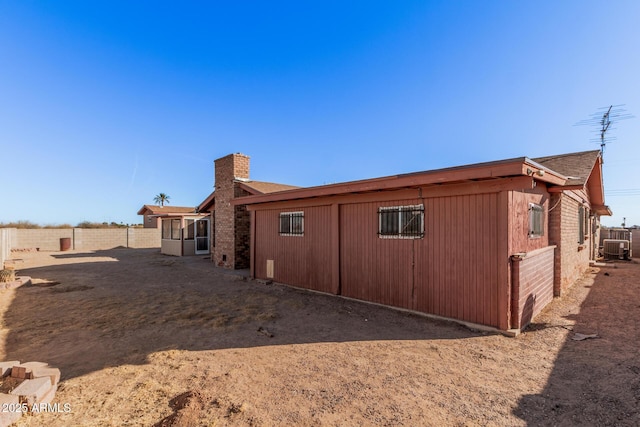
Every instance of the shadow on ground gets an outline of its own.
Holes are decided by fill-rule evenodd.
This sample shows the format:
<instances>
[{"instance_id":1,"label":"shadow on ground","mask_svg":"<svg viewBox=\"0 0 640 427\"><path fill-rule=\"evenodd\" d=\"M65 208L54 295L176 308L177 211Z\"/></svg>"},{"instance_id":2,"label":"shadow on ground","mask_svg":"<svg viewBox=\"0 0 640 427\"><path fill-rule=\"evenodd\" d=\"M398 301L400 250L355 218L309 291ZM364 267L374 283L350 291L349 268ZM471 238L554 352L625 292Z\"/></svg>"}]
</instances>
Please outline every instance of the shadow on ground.
<instances>
[{"instance_id":1,"label":"shadow on ground","mask_svg":"<svg viewBox=\"0 0 640 427\"><path fill-rule=\"evenodd\" d=\"M154 250L116 249L91 253L54 254L53 266L23 269L19 273L35 278L34 285L19 288L3 319L7 334L5 348L7 360L42 360L61 369L65 380L109 367L131 364L144 364L151 353L171 349L204 350L253 347L271 345L358 341L394 340L453 339L474 337L478 335L462 327L384 308L277 285L264 285L215 267L202 257L168 258Z\"/></svg>"},{"instance_id":2,"label":"shadow on ground","mask_svg":"<svg viewBox=\"0 0 640 427\"><path fill-rule=\"evenodd\" d=\"M577 313L568 314L565 319L576 325L571 328L562 325L534 324L527 330L534 333L549 328L565 328L573 330L560 350L545 388L540 394L525 395L513 413L531 425L640 425L640 283L634 273L638 268L634 264L618 264L615 268L603 268L592 281L583 281L575 286L583 286L588 294ZM588 334L597 334L598 338L575 341L575 333Z\"/></svg>"}]
</instances>

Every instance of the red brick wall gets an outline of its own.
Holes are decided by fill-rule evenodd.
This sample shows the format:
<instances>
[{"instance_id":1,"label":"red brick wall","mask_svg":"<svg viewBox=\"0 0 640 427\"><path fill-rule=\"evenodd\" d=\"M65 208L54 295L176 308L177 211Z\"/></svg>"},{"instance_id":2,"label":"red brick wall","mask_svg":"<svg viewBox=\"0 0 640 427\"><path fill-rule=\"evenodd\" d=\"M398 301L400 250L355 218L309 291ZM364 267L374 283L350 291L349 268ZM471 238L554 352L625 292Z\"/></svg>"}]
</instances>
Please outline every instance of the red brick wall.
<instances>
[{"instance_id":1,"label":"red brick wall","mask_svg":"<svg viewBox=\"0 0 640 427\"><path fill-rule=\"evenodd\" d=\"M234 221L235 226L234 235L234 268L239 269L245 269L250 267L250 215L245 205L237 205L234 210ZM234 196L239 197L250 195L250 193L240 188L236 185Z\"/></svg>"},{"instance_id":2,"label":"red brick wall","mask_svg":"<svg viewBox=\"0 0 640 427\"><path fill-rule=\"evenodd\" d=\"M230 203L235 196L236 186L236 179L249 179L249 156L237 153L215 160L215 217L215 247L211 258L217 265L229 268L236 268L236 229L235 225L236 209Z\"/></svg>"},{"instance_id":3,"label":"red brick wall","mask_svg":"<svg viewBox=\"0 0 640 427\"><path fill-rule=\"evenodd\" d=\"M559 296L578 279L589 266L590 252L589 248L590 240L586 240L582 246L578 242L578 209L581 203L564 193L553 193L550 203L550 244L557 246L555 257L555 281L554 292L555 296ZM585 231L586 238L590 235L590 224Z\"/></svg>"},{"instance_id":4,"label":"red brick wall","mask_svg":"<svg viewBox=\"0 0 640 427\"><path fill-rule=\"evenodd\" d=\"M513 267L515 287L513 294L513 305L517 309L512 320L512 327L519 329L524 328L548 303L552 301L554 293L554 247L550 246L530 253L520 260L514 259L514 267Z\"/></svg>"}]
</instances>

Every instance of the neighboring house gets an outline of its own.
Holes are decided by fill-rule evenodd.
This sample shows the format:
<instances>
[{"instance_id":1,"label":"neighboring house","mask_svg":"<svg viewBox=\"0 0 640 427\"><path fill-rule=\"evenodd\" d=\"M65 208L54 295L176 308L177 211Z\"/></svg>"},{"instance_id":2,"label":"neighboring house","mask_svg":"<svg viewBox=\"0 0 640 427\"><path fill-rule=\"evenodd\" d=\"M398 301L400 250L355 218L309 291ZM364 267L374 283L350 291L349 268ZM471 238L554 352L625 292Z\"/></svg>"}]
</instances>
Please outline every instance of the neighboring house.
<instances>
[{"instance_id":1,"label":"neighboring house","mask_svg":"<svg viewBox=\"0 0 640 427\"><path fill-rule=\"evenodd\" d=\"M601 158L598 150L536 159L521 158L351 182L262 194L250 191L242 180L231 178L229 159L224 165L216 163L217 222L214 261L225 264L221 255L235 253L229 245L221 252L220 234L233 226L229 219L221 226L222 216L236 218L250 212L250 252L241 260L250 259L251 276L305 288L506 330L524 328L542 308L580 276L595 256L600 216L612 214L604 203ZM224 180L217 175L221 168L227 170ZM228 194L220 207L222 191Z\"/></svg>"},{"instance_id":2,"label":"neighboring house","mask_svg":"<svg viewBox=\"0 0 640 427\"><path fill-rule=\"evenodd\" d=\"M197 212L209 214L211 224L211 259L218 265L226 268L239 269L249 268L250 228L250 218L245 206L231 202L241 196L260 195L297 188L296 186L249 180L249 157L240 153L236 153L217 159L214 163L215 174L214 190L197 208Z\"/></svg>"},{"instance_id":3,"label":"neighboring house","mask_svg":"<svg viewBox=\"0 0 640 427\"><path fill-rule=\"evenodd\" d=\"M144 228L161 228L161 253L168 255L178 256L199 255L209 254L209 243L210 231L208 215L199 214L194 207L185 207L145 205L138 211L138 215L144 215Z\"/></svg>"}]
</instances>

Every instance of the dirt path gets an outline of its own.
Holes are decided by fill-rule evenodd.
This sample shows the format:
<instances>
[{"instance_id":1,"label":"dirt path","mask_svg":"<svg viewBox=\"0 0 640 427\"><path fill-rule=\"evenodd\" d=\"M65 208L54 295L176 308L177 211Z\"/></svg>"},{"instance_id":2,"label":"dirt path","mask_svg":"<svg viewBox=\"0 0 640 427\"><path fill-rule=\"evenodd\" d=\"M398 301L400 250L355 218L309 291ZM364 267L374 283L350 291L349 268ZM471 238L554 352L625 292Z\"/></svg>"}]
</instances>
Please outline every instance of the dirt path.
<instances>
[{"instance_id":1,"label":"dirt path","mask_svg":"<svg viewBox=\"0 0 640 427\"><path fill-rule=\"evenodd\" d=\"M55 401L71 404L71 413L46 413L23 418L19 425L86 426L157 425L435 425L640 425L640 265L631 262L590 272L563 299L554 301L538 318L530 330L516 338L472 331L460 326L379 307L275 285L263 285L216 268L200 257L170 258L153 251L121 249L94 253L18 253L24 260L19 272L39 280L35 285L3 292L0 300L2 359L42 360L62 369L62 384ZM598 338L573 342L574 332L599 334Z\"/></svg>"}]
</instances>

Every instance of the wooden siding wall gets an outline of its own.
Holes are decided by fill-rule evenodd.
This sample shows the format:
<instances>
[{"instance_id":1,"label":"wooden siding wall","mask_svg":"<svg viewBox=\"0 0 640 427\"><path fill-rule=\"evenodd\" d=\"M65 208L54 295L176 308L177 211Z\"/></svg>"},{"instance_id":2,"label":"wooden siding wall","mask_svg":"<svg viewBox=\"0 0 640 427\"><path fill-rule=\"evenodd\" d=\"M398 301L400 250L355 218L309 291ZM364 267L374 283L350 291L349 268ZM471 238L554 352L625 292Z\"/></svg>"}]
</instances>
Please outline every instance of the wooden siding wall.
<instances>
[{"instance_id":1,"label":"wooden siding wall","mask_svg":"<svg viewBox=\"0 0 640 427\"><path fill-rule=\"evenodd\" d=\"M509 250L510 254L529 252L549 246L549 223L548 214L550 197L544 188L538 187L537 191L526 192L510 191L511 207L510 205L511 219L511 234ZM531 238L528 234L529 230L529 204L531 203L542 205L545 213L544 218L544 236Z\"/></svg>"},{"instance_id":2,"label":"wooden siding wall","mask_svg":"<svg viewBox=\"0 0 640 427\"><path fill-rule=\"evenodd\" d=\"M329 293L337 293L332 284L331 255L331 206L319 206L291 209L277 209L258 211L255 214L254 234L255 232L254 265L255 277L266 278L266 268L267 260L274 260L274 281ZM299 211L304 212L304 236L279 236L279 213Z\"/></svg>"},{"instance_id":3,"label":"wooden siding wall","mask_svg":"<svg viewBox=\"0 0 640 427\"><path fill-rule=\"evenodd\" d=\"M514 290L513 299L513 328L522 329L553 299L554 291L554 256L555 246L551 246L529 253L523 258L514 260L513 275Z\"/></svg>"},{"instance_id":4,"label":"wooden siding wall","mask_svg":"<svg viewBox=\"0 0 640 427\"><path fill-rule=\"evenodd\" d=\"M342 294L351 297L491 326L501 327L498 312L508 310L508 306L499 307L500 293L509 292L498 288L509 285L499 280L500 262L498 244L501 237L498 223L499 213L498 193L481 194L384 202L345 204L340 207L340 277ZM425 237L421 239L382 239L378 237L378 207L420 204L425 205Z\"/></svg>"},{"instance_id":5,"label":"wooden siding wall","mask_svg":"<svg viewBox=\"0 0 640 427\"><path fill-rule=\"evenodd\" d=\"M542 204L548 214L550 196L545 187L527 189L525 181L506 180L456 188L457 194L451 194L451 189L443 187L365 194L315 200L287 201L252 210L252 277L266 278L267 260L274 260L274 280L282 283L479 324L508 330L521 313L512 306L513 288L510 255L541 250L549 245L550 225L546 214L544 237L528 238L528 203ZM379 238L378 233L378 209L382 207L415 205L424 204L425 236L417 239ZM303 211L305 216L304 236L279 236L279 213ZM553 261L543 265L553 271ZM495 191L479 191L484 187ZM462 193L466 189L472 193Z\"/></svg>"}]
</instances>

